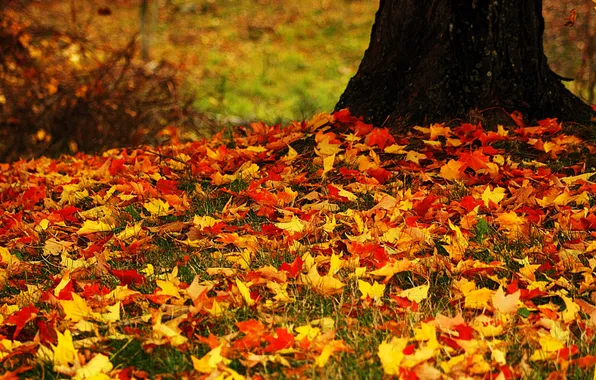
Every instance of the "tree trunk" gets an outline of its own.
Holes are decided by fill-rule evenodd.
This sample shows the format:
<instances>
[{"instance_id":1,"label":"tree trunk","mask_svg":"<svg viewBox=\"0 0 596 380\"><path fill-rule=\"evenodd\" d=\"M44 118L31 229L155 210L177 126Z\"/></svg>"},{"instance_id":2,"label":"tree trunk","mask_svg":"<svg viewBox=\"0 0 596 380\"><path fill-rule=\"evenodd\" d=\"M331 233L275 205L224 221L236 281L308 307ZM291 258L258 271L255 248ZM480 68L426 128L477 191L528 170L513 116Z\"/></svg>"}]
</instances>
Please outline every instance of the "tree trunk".
<instances>
[{"instance_id":1,"label":"tree trunk","mask_svg":"<svg viewBox=\"0 0 596 380\"><path fill-rule=\"evenodd\" d=\"M372 31L370 43L356 75L351 79L335 109L350 108L351 112L376 125L405 126L415 123L429 123L467 117L477 111L490 113L495 110L506 112L519 110L532 120L555 116L561 120L588 123L594 114L591 108L569 92L561 82L561 78L550 70L543 49L544 20L542 14L542 0L381 0Z\"/></svg>"}]
</instances>

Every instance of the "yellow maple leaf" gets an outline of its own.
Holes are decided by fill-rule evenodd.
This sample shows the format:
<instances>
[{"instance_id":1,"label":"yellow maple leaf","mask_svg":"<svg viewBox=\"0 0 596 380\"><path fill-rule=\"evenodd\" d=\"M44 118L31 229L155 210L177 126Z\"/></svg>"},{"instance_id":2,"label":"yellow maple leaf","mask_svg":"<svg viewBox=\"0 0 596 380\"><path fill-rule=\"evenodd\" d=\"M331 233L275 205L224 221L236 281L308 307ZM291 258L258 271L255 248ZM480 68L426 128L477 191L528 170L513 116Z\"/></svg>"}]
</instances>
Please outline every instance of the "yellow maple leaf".
<instances>
[{"instance_id":1,"label":"yellow maple leaf","mask_svg":"<svg viewBox=\"0 0 596 380\"><path fill-rule=\"evenodd\" d=\"M168 202L160 199L155 198L143 204L143 207L153 216L164 216L169 214L170 206Z\"/></svg>"},{"instance_id":2,"label":"yellow maple leaf","mask_svg":"<svg viewBox=\"0 0 596 380\"><path fill-rule=\"evenodd\" d=\"M398 296L406 298L411 301L419 303L428 297L428 292L430 287L428 284L404 290L399 293L398 292Z\"/></svg>"},{"instance_id":3,"label":"yellow maple leaf","mask_svg":"<svg viewBox=\"0 0 596 380\"><path fill-rule=\"evenodd\" d=\"M90 234L100 232L108 232L112 231L115 227L114 225L110 224L100 221L86 220L81 228L77 232L78 235Z\"/></svg>"},{"instance_id":4,"label":"yellow maple leaf","mask_svg":"<svg viewBox=\"0 0 596 380\"><path fill-rule=\"evenodd\" d=\"M56 286L54 289L54 296L58 296L63 289L67 286L70 281L70 269L69 271L68 269L63 272L61 280Z\"/></svg>"},{"instance_id":5,"label":"yellow maple leaf","mask_svg":"<svg viewBox=\"0 0 596 380\"><path fill-rule=\"evenodd\" d=\"M177 298L181 298L180 291L180 290L177 285L176 285L171 281L156 279L156 284L161 290L157 292L158 294L171 296Z\"/></svg>"},{"instance_id":6,"label":"yellow maple leaf","mask_svg":"<svg viewBox=\"0 0 596 380\"><path fill-rule=\"evenodd\" d=\"M544 334L538 339L541 348L534 351L529 360L535 361L539 361L548 360L555 356L558 351L565 347L565 343L557 338L549 334Z\"/></svg>"},{"instance_id":7,"label":"yellow maple leaf","mask_svg":"<svg viewBox=\"0 0 596 380\"><path fill-rule=\"evenodd\" d=\"M77 322L81 320L90 318L96 320L100 320L102 319L100 314L95 312L88 306L87 301L75 293L72 293L72 300L58 300L65 314L65 319L70 320Z\"/></svg>"},{"instance_id":8,"label":"yellow maple leaf","mask_svg":"<svg viewBox=\"0 0 596 380\"><path fill-rule=\"evenodd\" d=\"M220 219L216 219L208 215L203 216L197 215L195 215L193 219L193 224L200 227L202 229L209 227L213 227Z\"/></svg>"},{"instance_id":9,"label":"yellow maple leaf","mask_svg":"<svg viewBox=\"0 0 596 380\"><path fill-rule=\"evenodd\" d=\"M504 351L500 349L493 348L491 354L492 359L498 364L502 366L507 364L506 357L506 351Z\"/></svg>"},{"instance_id":10,"label":"yellow maple leaf","mask_svg":"<svg viewBox=\"0 0 596 380\"><path fill-rule=\"evenodd\" d=\"M330 219L329 216L325 215L325 219L326 221L324 225L322 226L323 230L329 233L333 232L335 228L337 225L336 219L334 213Z\"/></svg>"},{"instance_id":11,"label":"yellow maple leaf","mask_svg":"<svg viewBox=\"0 0 596 380\"><path fill-rule=\"evenodd\" d=\"M287 155L283 157L282 156L282 161L288 163L289 163L295 160L298 156L298 154L296 150L289 145L287 145L288 151Z\"/></svg>"},{"instance_id":12,"label":"yellow maple leaf","mask_svg":"<svg viewBox=\"0 0 596 380\"><path fill-rule=\"evenodd\" d=\"M269 281L266 286L275 293L274 300L285 303L290 303L296 300L290 296L287 291L288 283L278 283L273 281Z\"/></svg>"},{"instance_id":13,"label":"yellow maple leaf","mask_svg":"<svg viewBox=\"0 0 596 380\"><path fill-rule=\"evenodd\" d=\"M101 320L105 322L116 322L120 320L120 316L121 302L119 301L113 305L105 307L106 311L106 313L102 313L101 316Z\"/></svg>"},{"instance_id":14,"label":"yellow maple leaf","mask_svg":"<svg viewBox=\"0 0 596 380\"><path fill-rule=\"evenodd\" d=\"M53 353L52 357L55 370L61 373L69 374L71 368L74 364L79 362L78 353L74 346L70 330L66 330L63 334L58 331L56 332L57 336L57 346L51 345Z\"/></svg>"},{"instance_id":15,"label":"yellow maple leaf","mask_svg":"<svg viewBox=\"0 0 596 380\"><path fill-rule=\"evenodd\" d=\"M539 264L528 264L519 269L519 273L523 276L529 280L533 282L536 281L535 272L540 266Z\"/></svg>"},{"instance_id":16,"label":"yellow maple leaf","mask_svg":"<svg viewBox=\"0 0 596 380\"><path fill-rule=\"evenodd\" d=\"M318 272L316 264L314 264L310 269L308 275L301 274L301 280L303 284L308 284L317 292L324 295L327 295L339 293L346 284L337 279L331 275L320 276Z\"/></svg>"},{"instance_id":17,"label":"yellow maple leaf","mask_svg":"<svg viewBox=\"0 0 596 380\"><path fill-rule=\"evenodd\" d=\"M318 141L317 146L315 149L315 153L320 157L322 157L334 155L342 151L340 143L331 143L330 140L332 137L328 135L324 135L322 140Z\"/></svg>"},{"instance_id":18,"label":"yellow maple leaf","mask_svg":"<svg viewBox=\"0 0 596 380\"><path fill-rule=\"evenodd\" d=\"M322 350L320 354L315 360L315 365L320 368L324 367L333 353L340 351L346 351L347 348L342 340L333 340L333 341L326 343Z\"/></svg>"},{"instance_id":19,"label":"yellow maple leaf","mask_svg":"<svg viewBox=\"0 0 596 380\"><path fill-rule=\"evenodd\" d=\"M107 375L113 368L113 366L108 357L102 354L97 354L83 366L77 370L73 380L91 379L94 380L107 380L113 378Z\"/></svg>"},{"instance_id":20,"label":"yellow maple leaf","mask_svg":"<svg viewBox=\"0 0 596 380\"><path fill-rule=\"evenodd\" d=\"M140 233L142 229L141 224L143 223L139 222L132 226L128 226L122 231L116 235L116 238L122 241L123 241L127 240L136 236Z\"/></svg>"},{"instance_id":21,"label":"yellow maple leaf","mask_svg":"<svg viewBox=\"0 0 596 380\"><path fill-rule=\"evenodd\" d=\"M382 282L388 282L395 274L410 270L413 264L410 260L406 259L395 261L387 263L382 267L373 271L369 272L372 276L382 276L386 278Z\"/></svg>"},{"instance_id":22,"label":"yellow maple leaf","mask_svg":"<svg viewBox=\"0 0 596 380\"><path fill-rule=\"evenodd\" d=\"M376 301L383 297L386 286L385 284L380 284L375 281L372 285L366 281L358 280L359 289L362 294L361 299L365 299L368 297Z\"/></svg>"},{"instance_id":23,"label":"yellow maple leaf","mask_svg":"<svg viewBox=\"0 0 596 380\"><path fill-rule=\"evenodd\" d=\"M339 190L338 193L339 196L346 198L350 201L355 201L359 198L356 195L351 192L344 189L340 186L338 184L334 184L335 187Z\"/></svg>"},{"instance_id":24,"label":"yellow maple leaf","mask_svg":"<svg viewBox=\"0 0 596 380\"><path fill-rule=\"evenodd\" d=\"M242 297L248 306L250 306L254 305L255 301L251 298L250 293L249 287L239 279L236 279L235 282Z\"/></svg>"},{"instance_id":25,"label":"yellow maple leaf","mask_svg":"<svg viewBox=\"0 0 596 380\"><path fill-rule=\"evenodd\" d=\"M440 136L446 137L446 138L450 137L452 133L450 128L440 124L434 124L429 127L430 131L430 138L431 140L435 140Z\"/></svg>"},{"instance_id":26,"label":"yellow maple leaf","mask_svg":"<svg viewBox=\"0 0 596 380\"><path fill-rule=\"evenodd\" d=\"M396 144L394 144L384 148L384 152L390 154L404 154L407 152L403 149L406 148L406 145L401 146Z\"/></svg>"},{"instance_id":27,"label":"yellow maple leaf","mask_svg":"<svg viewBox=\"0 0 596 380\"><path fill-rule=\"evenodd\" d=\"M301 341L305 338L306 338L310 341L312 341L315 337L319 335L321 331L318 327L314 327L310 324L299 326L294 329L298 334L294 337L296 341Z\"/></svg>"},{"instance_id":28,"label":"yellow maple leaf","mask_svg":"<svg viewBox=\"0 0 596 380\"><path fill-rule=\"evenodd\" d=\"M504 229L512 233L521 233L525 224L525 220L517 215L514 211L509 211L503 213L498 216L496 220L499 225Z\"/></svg>"},{"instance_id":29,"label":"yellow maple leaf","mask_svg":"<svg viewBox=\"0 0 596 380\"><path fill-rule=\"evenodd\" d=\"M415 162L413 163L420 164L420 159L426 159L427 157L425 154L414 151L408 151L405 158L406 161Z\"/></svg>"},{"instance_id":30,"label":"yellow maple leaf","mask_svg":"<svg viewBox=\"0 0 596 380\"><path fill-rule=\"evenodd\" d=\"M275 226L279 228L287 231L293 233L301 232L303 231L305 227L305 223L300 219L296 216L294 215L290 221L288 222L283 222L275 223Z\"/></svg>"},{"instance_id":31,"label":"yellow maple leaf","mask_svg":"<svg viewBox=\"0 0 596 380\"><path fill-rule=\"evenodd\" d=\"M441 166L440 171L440 176L445 179L451 181L456 181L464 177L462 169L464 163L450 159L445 165Z\"/></svg>"},{"instance_id":32,"label":"yellow maple leaf","mask_svg":"<svg viewBox=\"0 0 596 380\"><path fill-rule=\"evenodd\" d=\"M176 347L186 343L189 339L182 335L181 334L181 330L178 325L182 320L185 316L179 317L162 324L161 317L160 315L156 322L153 326L153 334L155 338L159 339L163 338L167 339L172 346Z\"/></svg>"},{"instance_id":33,"label":"yellow maple leaf","mask_svg":"<svg viewBox=\"0 0 596 380\"><path fill-rule=\"evenodd\" d=\"M579 181L586 182L588 182L590 178L596 174L596 172L592 172L590 173L586 173L569 177L567 177L559 178L560 181L564 182L568 185L572 185Z\"/></svg>"},{"instance_id":34,"label":"yellow maple leaf","mask_svg":"<svg viewBox=\"0 0 596 380\"><path fill-rule=\"evenodd\" d=\"M11 254L9 250L7 248L3 247L0 246L0 263L4 263L5 264L9 267L17 265L21 262L20 261L16 255Z\"/></svg>"},{"instance_id":35,"label":"yellow maple leaf","mask_svg":"<svg viewBox=\"0 0 596 380\"><path fill-rule=\"evenodd\" d=\"M474 309L485 309L490 308L488 302L494 294L494 291L486 288L482 288L480 289L476 289L472 290L465 294L465 298L464 307Z\"/></svg>"},{"instance_id":36,"label":"yellow maple leaf","mask_svg":"<svg viewBox=\"0 0 596 380\"><path fill-rule=\"evenodd\" d=\"M418 341L425 341L429 347L435 348L439 348L439 343L436 336L436 331L435 327L422 321L420 328L414 328L414 334L415 334L414 338Z\"/></svg>"},{"instance_id":37,"label":"yellow maple leaf","mask_svg":"<svg viewBox=\"0 0 596 380\"><path fill-rule=\"evenodd\" d=\"M194 369L199 372L208 374L212 372L217 369L219 364L222 363L226 366L229 362L230 364L230 360L222 356L221 353L223 347L223 343L210 351L206 354L200 359L197 358L193 355L191 355L192 364Z\"/></svg>"},{"instance_id":38,"label":"yellow maple leaf","mask_svg":"<svg viewBox=\"0 0 596 380\"><path fill-rule=\"evenodd\" d=\"M145 274L146 276L150 276L154 274L155 273L155 269L153 265L150 263L148 263L144 269L140 270L140 272Z\"/></svg>"},{"instance_id":39,"label":"yellow maple leaf","mask_svg":"<svg viewBox=\"0 0 596 380\"><path fill-rule=\"evenodd\" d=\"M46 239L43 249L43 254L47 256L48 255L55 255L57 256L64 252L67 252L74 244L73 242L63 241L59 241L54 238Z\"/></svg>"},{"instance_id":40,"label":"yellow maple leaf","mask_svg":"<svg viewBox=\"0 0 596 380\"><path fill-rule=\"evenodd\" d=\"M330 266L328 274L333 275L335 275L340 269L344 267L346 261L341 258L341 256L334 253L332 253L330 260Z\"/></svg>"},{"instance_id":41,"label":"yellow maple leaf","mask_svg":"<svg viewBox=\"0 0 596 380\"><path fill-rule=\"evenodd\" d=\"M563 300L565 304L566 308L562 313L564 323L569 323L575 321L577 317L578 312L580 311L580 306L574 302L571 298L561 294L558 295L563 299Z\"/></svg>"},{"instance_id":42,"label":"yellow maple leaf","mask_svg":"<svg viewBox=\"0 0 596 380\"><path fill-rule=\"evenodd\" d=\"M490 202L492 202L496 204L500 204L498 203L505 198L505 193L506 189L497 186L492 190L491 191L490 186L487 186L484 191L482 195L482 199L484 202L485 207L489 207Z\"/></svg>"},{"instance_id":43,"label":"yellow maple leaf","mask_svg":"<svg viewBox=\"0 0 596 380\"><path fill-rule=\"evenodd\" d=\"M466 359L468 355L466 354L462 354L460 355L454 356L449 359L449 360L441 362L440 364L441 368L444 372L448 374L452 372L453 369L459 367Z\"/></svg>"},{"instance_id":44,"label":"yellow maple leaf","mask_svg":"<svg viewBox=\"0 0 596 380\"><path fill-rule=\"evenodd\" d=\"M210 314L216 317L222 316L228 310L229 306L229 304L224 302L218 302L218 301L214 299L213 302L212 307L209 309L205 308Z\"/></svg>"},{"instance_id":45,"label":"yellow maple leaf","mask_svg":"<svg viewBox=\"0 0 596 380\"><path fill-rule=\"evenodd\" d=\"M378 357L379 357L385 374L390 375L399 375L400 371L400 364L404 357L403 351L408 343L408 338L403 338L393 337L390 342L385 341L380 344L378 348Z\"/></svg>"},{"instance_id":46,"label":"yellow maple leaf","mask_svg":"<svg viewBox=\"0 0 596 380\"><path fill-rule=\"evenodd\" d=\"M483 339L497 336L502 335L504 331L503 324L496 320L486 315L480 315L475 317L471 324L471 327L480 334Z\"/></svg>"},{"instance_id":47,"label":"yellow maple leaf","mask_svg":"<svg viewBox=\"0 0 596 380\"><path fill-rule=\"evenodd\" d=\"M323 169L322 176L325 177L325 175L333 169L334 164L336 155L332 153L332 155L324 157L323 160Z\"/></svg>"}]
</instances>

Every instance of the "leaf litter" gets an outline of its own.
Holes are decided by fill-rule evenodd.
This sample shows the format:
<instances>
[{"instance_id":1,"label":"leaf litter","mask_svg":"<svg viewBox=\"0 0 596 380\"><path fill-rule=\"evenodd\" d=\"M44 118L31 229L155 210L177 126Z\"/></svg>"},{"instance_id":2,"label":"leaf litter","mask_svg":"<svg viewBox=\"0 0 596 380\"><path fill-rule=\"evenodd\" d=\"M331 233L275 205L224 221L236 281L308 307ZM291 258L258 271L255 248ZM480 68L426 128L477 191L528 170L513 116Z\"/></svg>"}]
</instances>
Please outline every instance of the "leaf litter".
<instances>
[{"instance_id":1,"label":"leaf litter","mask_svg":"<svg viewBox=\"0 0 596 380\"><path fill-rule=\"evenodd\" d=\"M284 127L253 123L226 140L221 133L208 140L150 148L113 149L97 156L81 154L0 165L0 200L3 210L0 227L0 362L5 371L0 378L33 377L40 367L78 379L139 378L165 376L120 355L113 342L138 342L144 353L166 348L183 353L178 373L182 377L235 379L276 377L276 373L295 378L330 375L350 356L363 371L375 367L384 375L410 379L473 378L512 379L541 371L552 379L572 371L588 373L596 366L594 335L596 320L596 237L594 145L565 133L555 119L542 120L535 126L520 125L489 131L475 124L420 126L398 136L366 124L345 110ZM358 346L373 333L379 338L374 347ZM364 320L372 311L377 319L370 324Z\"/></svg>"}]
</instances>

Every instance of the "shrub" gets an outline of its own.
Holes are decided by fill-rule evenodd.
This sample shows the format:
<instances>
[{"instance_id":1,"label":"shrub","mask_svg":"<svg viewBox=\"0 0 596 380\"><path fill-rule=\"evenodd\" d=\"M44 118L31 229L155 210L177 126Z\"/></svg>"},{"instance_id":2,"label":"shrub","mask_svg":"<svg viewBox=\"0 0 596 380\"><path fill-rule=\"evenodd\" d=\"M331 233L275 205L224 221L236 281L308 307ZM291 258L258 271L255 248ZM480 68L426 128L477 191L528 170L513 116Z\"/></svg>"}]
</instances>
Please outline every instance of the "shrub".
<instances>
[{"instance_id":1,"label":"shrub","mask_svg":"<svg viewBox=\"0 0 596 380\"><path fill-rule=\"evenodd\" d=\"M55 155L80 151L93 152L116 146L126 146L157 142L158 132L169 124L199 128L207 120L194 112L191 106L193 99L181 95L179 74L175 66L166 62L145 64L135 60L136 37L125 46L118 48L99 48L85 38L39 25L33 25L14 7L0 5L0 162L45 155Z\"/></svg>"}]
</instances>

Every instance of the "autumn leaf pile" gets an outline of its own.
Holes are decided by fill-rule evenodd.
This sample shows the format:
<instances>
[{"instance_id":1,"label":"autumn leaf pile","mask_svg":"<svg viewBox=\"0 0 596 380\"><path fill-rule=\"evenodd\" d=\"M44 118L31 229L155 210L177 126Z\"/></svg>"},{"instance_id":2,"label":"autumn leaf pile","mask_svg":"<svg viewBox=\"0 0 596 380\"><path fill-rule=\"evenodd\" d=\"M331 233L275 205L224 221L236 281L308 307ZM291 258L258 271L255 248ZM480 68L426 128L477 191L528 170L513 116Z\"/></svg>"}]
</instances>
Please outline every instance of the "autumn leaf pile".
<instances>
[{"instance_id":1,"label":"autumn leaf pile","mask_svg":"<svg viewBox=\"0 0 596 380\"><path fill-rule=\"evenodd\" d=\"M595 147L562 131L556 120L542 120L537 126L513 125L490 131L474 124L416 126L406 134L392 136L387 129L373 128L343 111L283 127L255 123L227 139L221 133L208 141L180 144L173 135L172 145L155 148L111 150L99 156L79 154L55 160L46 158L0 165L0 369L0 378L55 376L71 376L76 379L129 379L175 375L189 378L232 379L280 377L297 378L357 378L389 376L411 379L434 379L463 377L507 379L525 377L537 371L554 379L569 373L591 375L595 365L596 291L594 272L596 265L596 184L592 182ZM164 357L176 358L177 362L164 368Z\"/></svg>"}]
</instances>

